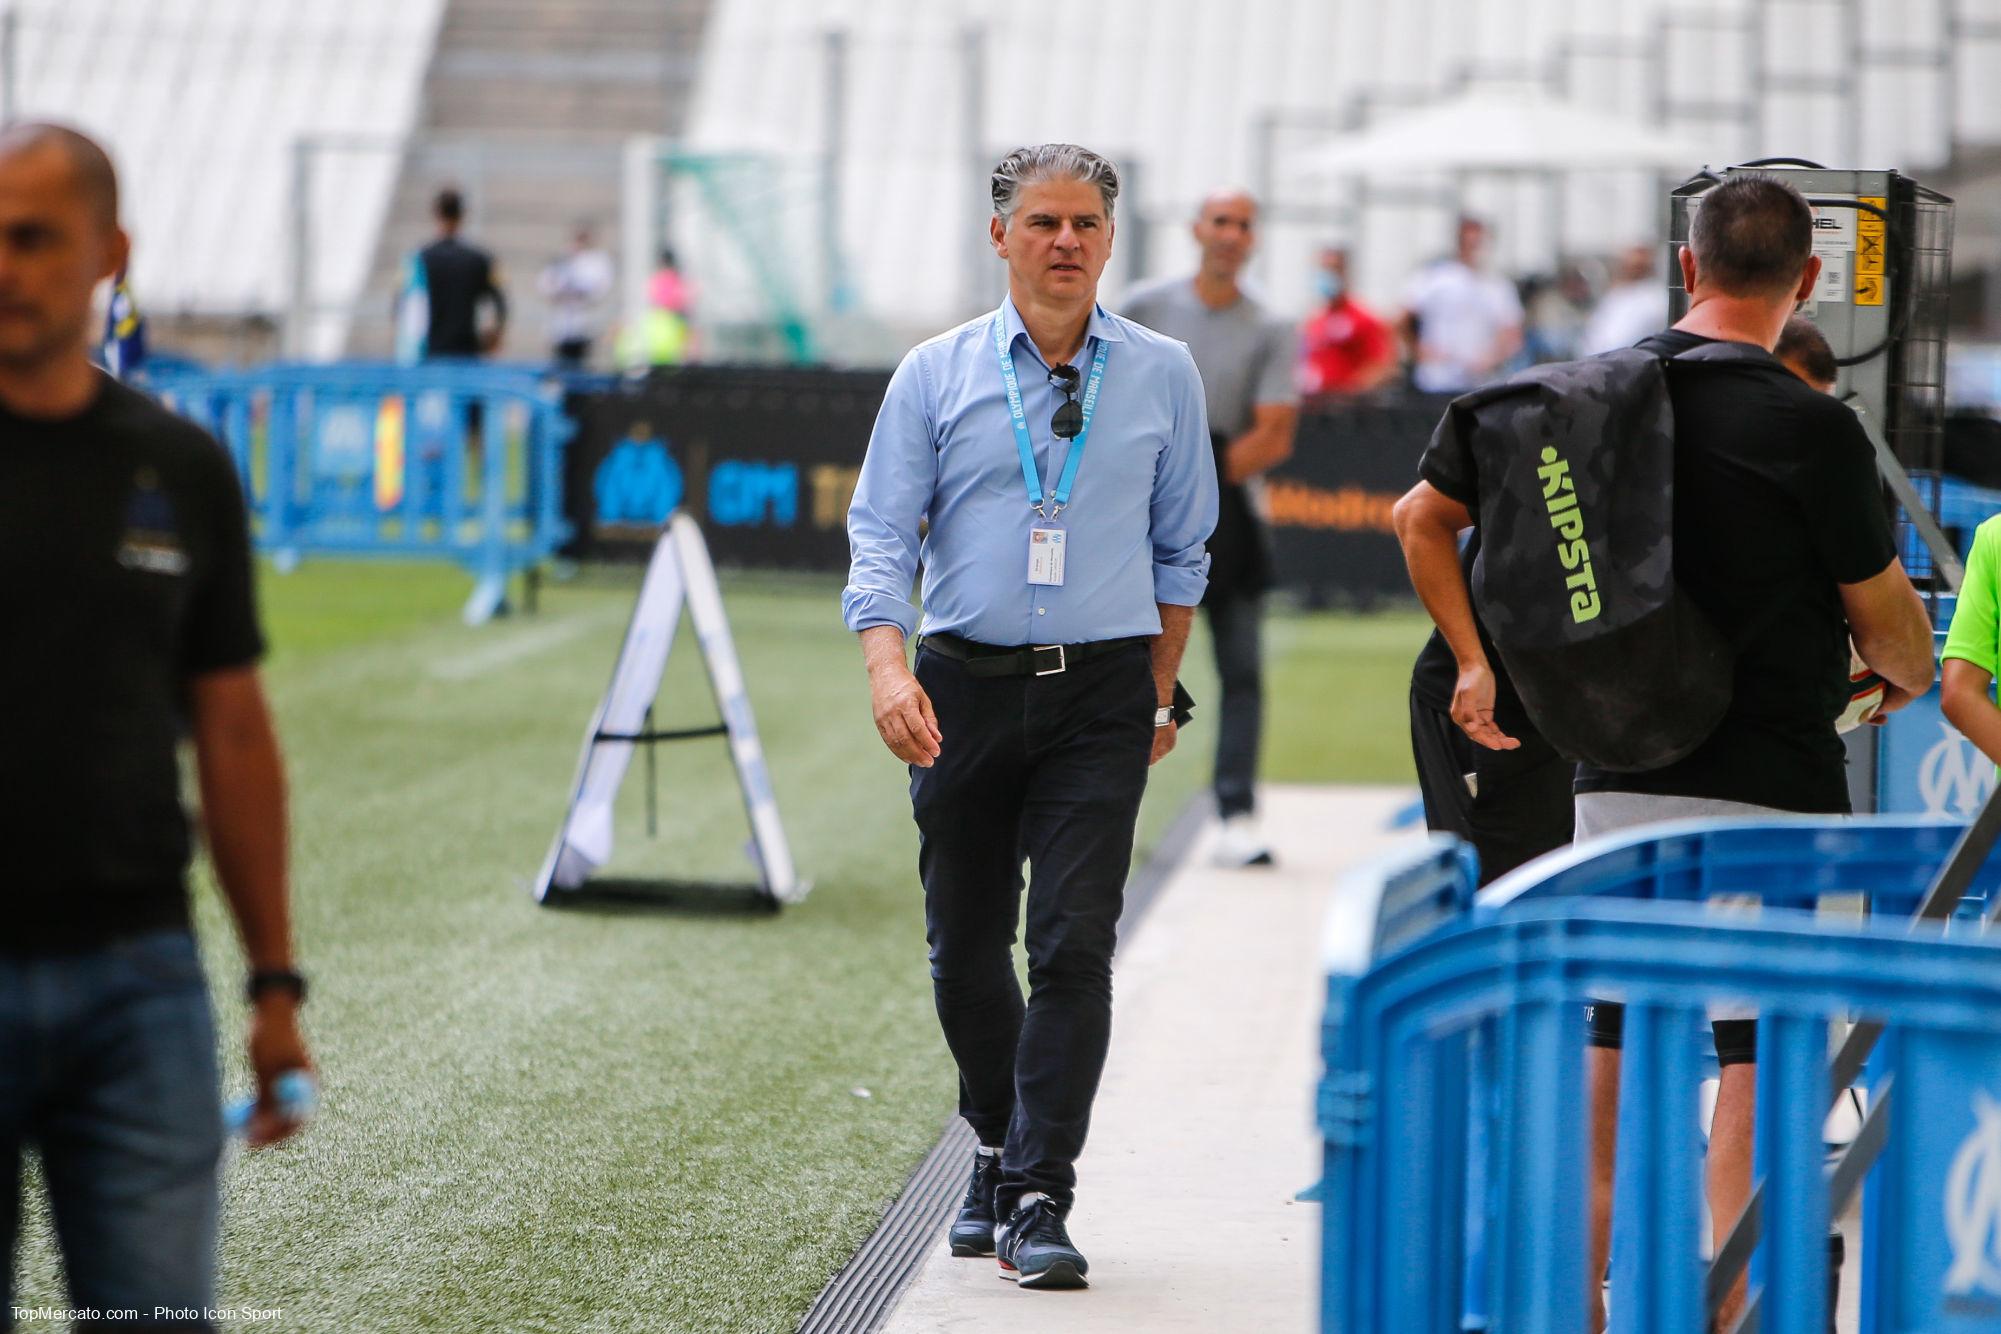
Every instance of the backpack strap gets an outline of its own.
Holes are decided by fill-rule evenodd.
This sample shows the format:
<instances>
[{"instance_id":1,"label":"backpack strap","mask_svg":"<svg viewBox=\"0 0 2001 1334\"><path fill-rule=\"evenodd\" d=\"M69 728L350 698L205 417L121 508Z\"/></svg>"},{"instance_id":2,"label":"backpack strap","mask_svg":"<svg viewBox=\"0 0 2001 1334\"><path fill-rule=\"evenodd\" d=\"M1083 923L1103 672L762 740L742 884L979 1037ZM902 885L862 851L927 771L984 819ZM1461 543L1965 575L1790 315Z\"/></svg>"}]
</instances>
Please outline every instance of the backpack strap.
<instances>
[{"instance_id":1,"label":"backpack strap","mask_svg":"<svg viewBox=\"0 0 2001 1334\"><path fill-rule=\"evenodd\" d=\"M1754 344L1719 340L1702 344L1664 360L1676 362L1721 362L1763 366L1783 370L1784 366L1772 353Z\"/></svg>"}]
</instances>

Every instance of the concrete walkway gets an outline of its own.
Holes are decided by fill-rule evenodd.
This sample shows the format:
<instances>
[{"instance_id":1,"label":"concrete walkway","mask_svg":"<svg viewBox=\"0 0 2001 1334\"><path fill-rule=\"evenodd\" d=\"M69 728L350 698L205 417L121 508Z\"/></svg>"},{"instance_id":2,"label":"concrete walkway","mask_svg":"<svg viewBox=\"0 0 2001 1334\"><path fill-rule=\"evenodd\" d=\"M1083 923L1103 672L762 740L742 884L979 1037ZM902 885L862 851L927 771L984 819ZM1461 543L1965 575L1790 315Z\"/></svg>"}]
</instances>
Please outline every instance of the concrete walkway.
<instances>
[{"instance_id":1,"label":"concrete walkway","mask_svg":"<svg viewBox=\"0 0 2001 1334\"><path fill-rule=\"evenodd\" d=\"M885 1328L905 1334L935 1331L1203 1331L1303 1332L1316 1327L1318 1206L1293 1202L1295 1193L1319 1179L1319 1139L1311 1116L1324 988L1318 961L1322 921L1340 873L1412 831L1391 831L1387 822L1415 796L1403 788L1269 788L1262 816L1278 867L1222 872L1207 863L1213 827L1200 838L1118 960L1112 1045L1086 1154L1079 1162L1079 1202L1071 1220L1071 1235L1091 1261L1091 1288L1080 1292L1024 1292L999 1278L993 1259L952 1259L940 1240Z\"/></svg>"}]
</instances>

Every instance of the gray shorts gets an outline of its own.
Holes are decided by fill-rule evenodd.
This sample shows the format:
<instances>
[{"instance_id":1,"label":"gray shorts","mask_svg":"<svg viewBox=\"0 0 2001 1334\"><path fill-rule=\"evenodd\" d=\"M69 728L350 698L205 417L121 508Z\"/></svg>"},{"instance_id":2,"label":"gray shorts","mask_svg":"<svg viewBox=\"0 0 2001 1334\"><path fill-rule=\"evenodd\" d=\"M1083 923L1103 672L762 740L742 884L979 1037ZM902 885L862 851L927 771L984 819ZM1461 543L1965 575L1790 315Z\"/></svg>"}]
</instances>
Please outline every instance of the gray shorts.
<instances>
[{"instance_id":1,"label":"gray shorts","mask_svg":"<svg viewBox=\"0 0 2001 1334\"><path fill-rule=\"evenodd\" d=\"M1623 792L1594 792L1575 795L1575 840L1579 841L1623 830L1673 820L1798 814L1780 809L1719 799Z\"/></svg>"},{"instance_id":2,"label":"gray shorts","mask_svg":"<svg viewBox=\"0 0 2001 1334\"><path fill-rule=\"evenodd\" d=\"M1726 800L1680 796L1617 792L1576 793L1575 800L1575 838L1579 842L1606 834L1673 820L1789 815L1797 812ZM1708 900L1708 906L1719 912L1755 913L1761 901L1754 895L1718 895ZM1738 1021L1755 1018L1755 1009L1735 1005L1715 1005L1708 1008L1711 1021Z\"/></svg>"}]
</instances>

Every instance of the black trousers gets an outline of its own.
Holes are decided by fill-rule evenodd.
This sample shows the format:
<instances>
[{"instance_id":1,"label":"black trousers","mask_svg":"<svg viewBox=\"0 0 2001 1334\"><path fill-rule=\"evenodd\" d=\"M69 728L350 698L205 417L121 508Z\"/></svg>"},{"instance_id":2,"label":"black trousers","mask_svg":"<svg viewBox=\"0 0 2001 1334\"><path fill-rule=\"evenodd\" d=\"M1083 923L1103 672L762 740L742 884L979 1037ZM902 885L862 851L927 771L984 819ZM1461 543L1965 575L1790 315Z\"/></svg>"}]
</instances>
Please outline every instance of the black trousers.
<instances>
[{"instance_id":1,"label":"black trousers","mask_svg":"<svg viewBox=\"0 0 2001 1334\"><path fill-rule=\"evenodd\" d=\"M1219 815L1225 818L1252 812L1255 804L1255 784L1261 736L1264 695L1261 646L1262 596L1252 593L1213 595L1201 603L1211 632L1220 685L1213 787Z\"/></svg>"},{"instance_id":2,"label":"black trousers","mask_svg":"<svg viewBox=\"0 0 2001 1334\"><path fill-rule=\"evenodd\" d=\"M1445 711L1426 703L1413 692L1410 699L1413 750L1428 828L1454 834L1472 844L1478 853L1482 886L1529 860L1572 842L1574 811L1572 787L1576 766L1561 756L1537 733L1523 729L1518 750L1491 751L1468 738ZM1467 785L1468 774L1474 775L1477 792Z\"/></svg>"},{"instance_id":3,"label":"black trousers","mask_svg":"<svg viewBox=\"0 0 2001 1334\"><path fill-rule=\"evenodd\" d=\"M911 785L937 1013L960 1075L960 1111L984 1145L1002 1145L1001 1208L1033 1190L1068 1208L1110 1036L1112 956L1153 738L1154 688L1148 649L1141 643L1048 676L972 677L961 662L920 649L915 673L934 705L942 738L940 756L929 769L911 767ZM1026 927L1029 993L1024 1004L1013 957L1025 860L1029 866Z\"/></svg>"}]
</instances>

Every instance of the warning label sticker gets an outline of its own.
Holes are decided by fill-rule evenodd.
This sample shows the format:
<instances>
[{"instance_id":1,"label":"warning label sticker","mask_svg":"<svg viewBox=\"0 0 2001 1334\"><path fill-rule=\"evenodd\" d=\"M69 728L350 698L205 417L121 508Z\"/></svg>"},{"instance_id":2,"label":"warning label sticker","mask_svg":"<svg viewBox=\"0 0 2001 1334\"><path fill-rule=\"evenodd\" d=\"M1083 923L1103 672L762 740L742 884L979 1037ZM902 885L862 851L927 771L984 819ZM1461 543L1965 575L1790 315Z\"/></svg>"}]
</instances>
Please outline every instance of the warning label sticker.
<instances>
[{"instance_id":1,"label":"warning label sticker","mask_svg":"<svg viewBox=\"0 0 2001 1334\"><path fill-rule=\"evenodd\" d=\"M1880 306L1885 302L1887 228L1884 218L1872 212L1858 210L1856 225L1854 300L1857 305ZM1885 210L1888 202L1882 197L1861 197L1858 202Z\"/></svg>"},{"instance_id":2,"label":"warning label sticker","mask_svg":"<svg viewBox=\"0 0 2001 1334\"><path fill-rule=\"evenodd\" d=\"M1815 210L1812 250L1822 261L1821 275L1814 294L1815 301L1846 303L1849 299L1850 269L1851 256L1856 248L1858 232L1857 210L1838 207Z\"/></svg>"}]
</instances>

